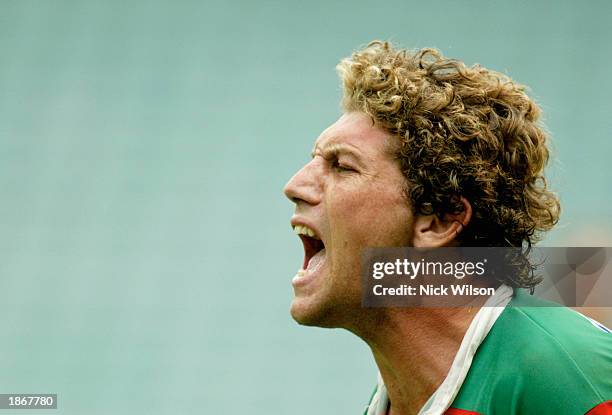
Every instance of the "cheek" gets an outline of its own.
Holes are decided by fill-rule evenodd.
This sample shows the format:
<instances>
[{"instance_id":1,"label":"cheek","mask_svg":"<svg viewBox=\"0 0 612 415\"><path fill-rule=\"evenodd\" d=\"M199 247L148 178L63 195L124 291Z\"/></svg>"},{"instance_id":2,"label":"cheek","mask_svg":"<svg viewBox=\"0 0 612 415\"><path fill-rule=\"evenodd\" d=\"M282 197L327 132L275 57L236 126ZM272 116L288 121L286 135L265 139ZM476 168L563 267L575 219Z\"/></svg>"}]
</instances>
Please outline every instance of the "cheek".
<instances>
[{"instance_id":1,"label":"cheek","mask_svg":"<svg viewBox=\"0 0 612 415\"><path fill-rule=\"evenodd\" d=\"M378 188L373 187L357 192L351 192L341 188L336 188L328 204L329 210L328 215L332 238L335 247L342 248L353 247L360 250L364 247L371 246L405 246L409 244L411 235L413 218L412 212L400 189L396 192L382 191Z\"/></svg>"}]
</instances>

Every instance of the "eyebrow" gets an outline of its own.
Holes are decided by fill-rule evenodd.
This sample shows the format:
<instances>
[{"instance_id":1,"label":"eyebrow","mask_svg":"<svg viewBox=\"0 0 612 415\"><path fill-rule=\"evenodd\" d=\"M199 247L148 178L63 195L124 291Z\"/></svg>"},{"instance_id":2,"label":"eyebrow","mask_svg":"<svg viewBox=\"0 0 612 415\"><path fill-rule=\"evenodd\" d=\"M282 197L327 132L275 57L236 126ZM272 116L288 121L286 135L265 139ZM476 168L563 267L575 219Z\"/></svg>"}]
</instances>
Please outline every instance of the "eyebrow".
<instances>
[{"instance_id":1,"label":"eyebrow","mask_svg":"<svg viewBox=\"0 0 612 415\"><path fill-rule=\"evenodd\" d=\"M343 143L331 143L322 147L322 148L315 144L315 148L312 150L311 155L314 158L317 148L321 151L323 157L326 158L333 157L337 157L341 154L345 154L353 158L356 162L362 163L362 158L358 150L354 146Z\"/></svg>"}]
</instances>

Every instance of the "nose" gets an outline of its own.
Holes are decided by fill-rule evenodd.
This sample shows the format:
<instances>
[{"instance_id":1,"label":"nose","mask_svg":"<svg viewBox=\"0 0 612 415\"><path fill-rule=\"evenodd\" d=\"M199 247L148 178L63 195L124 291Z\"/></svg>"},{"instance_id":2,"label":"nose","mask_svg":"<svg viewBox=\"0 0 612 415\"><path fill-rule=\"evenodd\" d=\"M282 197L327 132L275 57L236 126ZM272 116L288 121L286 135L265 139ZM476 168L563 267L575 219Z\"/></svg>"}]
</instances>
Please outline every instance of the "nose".
<instances>
[{"instance_id":1,"label":"nose","mask_svg":"<svg viewBox=\"0 0 612 415\"><path fill-rule=\"evenodd\" d=\"M311 205L315 205L319 203L321 199L322 181L321 173L318 168L316 159L313 159L303 167L288 181L283 190L286 197L295 203L304 202Z\"/></svg>"}]
</instances>

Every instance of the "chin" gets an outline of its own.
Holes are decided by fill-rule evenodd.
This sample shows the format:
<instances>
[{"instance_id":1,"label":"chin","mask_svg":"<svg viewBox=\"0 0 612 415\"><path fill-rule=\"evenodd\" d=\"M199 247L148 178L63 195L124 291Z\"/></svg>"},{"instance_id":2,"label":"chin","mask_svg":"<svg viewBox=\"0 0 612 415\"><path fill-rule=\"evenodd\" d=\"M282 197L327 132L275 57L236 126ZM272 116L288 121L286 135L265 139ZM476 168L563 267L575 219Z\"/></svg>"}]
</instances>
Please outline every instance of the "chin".
<instances>
[{"instance_id":1,"label":"chin","mask_svg":"<svg viewBox=\"0 0 612 415\"><path fill-rule=\"evenodd\" d=\"M326 306L323 304L296 297L291 304L290 313L292 317L299 325L310 326L325 328L338 328L342 326L338 318L334 318L334 314L331 307Z\"/></svg>"},{"instance_id":2,"label":"chin","mask_svg":"<svg viewBox=\"0 0 612 415\"><path fill-rule=\"evenodd\" d=\"M299 324L304 326L323 327L330 327L327 321L329 318L328 314L325 309L321 304L317 304L302 298L294 298L290 308L291 317Z\"/></svg>"}]
</instances>

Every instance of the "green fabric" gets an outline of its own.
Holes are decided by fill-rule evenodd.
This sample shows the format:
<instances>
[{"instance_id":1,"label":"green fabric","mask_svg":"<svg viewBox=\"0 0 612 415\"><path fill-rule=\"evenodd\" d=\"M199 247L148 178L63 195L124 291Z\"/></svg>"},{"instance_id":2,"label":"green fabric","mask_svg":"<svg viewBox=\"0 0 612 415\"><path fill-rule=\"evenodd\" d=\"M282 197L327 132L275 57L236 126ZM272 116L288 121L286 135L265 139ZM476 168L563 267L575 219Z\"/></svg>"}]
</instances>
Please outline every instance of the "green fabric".
<instances>
[{"instance_id":1,"label":"green fabric","mask_svg":"<svg viewBox=\"0 0 612 415\"><path fill-rule=\"evenodd\" d=\"M612 399L612 335L595 326L583 316L572 310L564 307L543 307L543 301L529 295L518 289L517 293L500 316L478 350L462 387L451 407L473 411L488 415L519 414L542 414L569 415L584 414L601 402Z\"/></svg>"}]
</instances>

